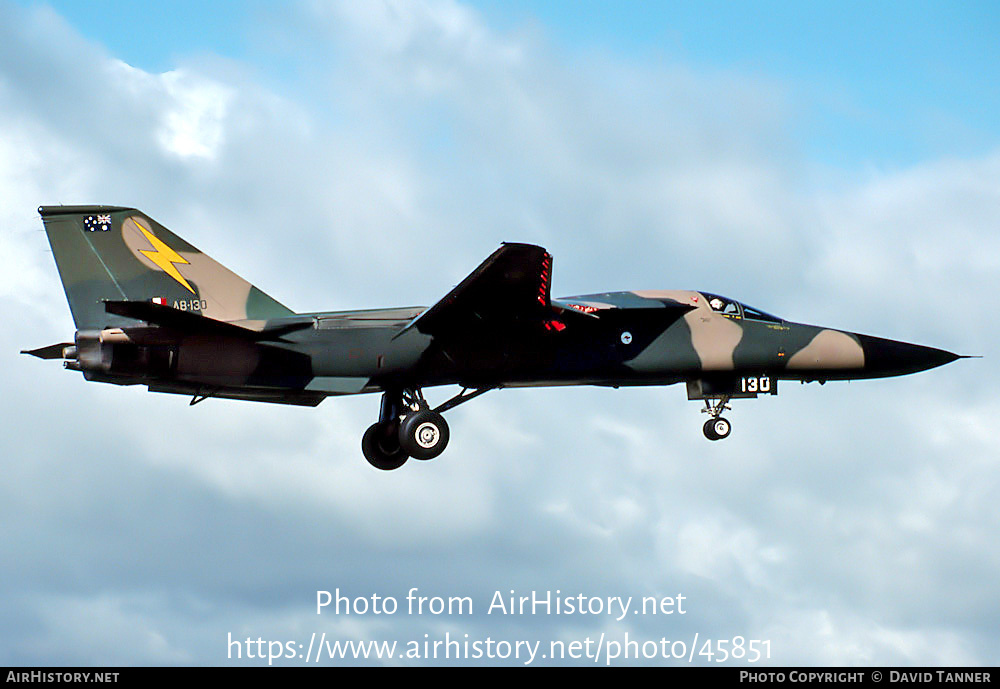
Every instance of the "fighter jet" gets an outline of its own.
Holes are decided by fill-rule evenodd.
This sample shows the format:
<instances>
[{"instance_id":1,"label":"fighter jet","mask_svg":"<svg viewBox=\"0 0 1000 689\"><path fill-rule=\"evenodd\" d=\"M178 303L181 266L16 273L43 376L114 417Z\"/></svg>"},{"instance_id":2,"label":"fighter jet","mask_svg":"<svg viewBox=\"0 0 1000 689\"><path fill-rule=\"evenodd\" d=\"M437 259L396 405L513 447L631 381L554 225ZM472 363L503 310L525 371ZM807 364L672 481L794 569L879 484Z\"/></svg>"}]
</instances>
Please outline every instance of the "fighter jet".
<instances>
[{"instance_id":1,"label":"fighter jet","mask_svg":"<svg viewBox=\"0 0 1000 689\"><path fill-rule=\"evenodd\" d=\"M689 400L705 401L704 437L716 442L731 435L731 423L722 415L733 399L777 394L780 381L850 380L904 375L940 366L962 357L944 350L789 321L715 293L681 290L608 292L555 299L551 298L552 256L541 246L506 242L435 305L370 310L302 313L292 311L138 210L111 206L46 206L39 209L77 329L73 340L23 352L44 359L62 359L67 369L81 372L86 380L123 385L146 385L149 391L190 395L192 405L213 397L312 406L331 396L381 392L379 418L362 436L362 453L371 465L384 471L399 468L409 459L428 460L441 455L451 435L443 413L486 392L502 388L567 385L624 386L685 384ZM425 399L424 388L458 384L462 391L434 407Z\"/></svg>"}]
</instances>

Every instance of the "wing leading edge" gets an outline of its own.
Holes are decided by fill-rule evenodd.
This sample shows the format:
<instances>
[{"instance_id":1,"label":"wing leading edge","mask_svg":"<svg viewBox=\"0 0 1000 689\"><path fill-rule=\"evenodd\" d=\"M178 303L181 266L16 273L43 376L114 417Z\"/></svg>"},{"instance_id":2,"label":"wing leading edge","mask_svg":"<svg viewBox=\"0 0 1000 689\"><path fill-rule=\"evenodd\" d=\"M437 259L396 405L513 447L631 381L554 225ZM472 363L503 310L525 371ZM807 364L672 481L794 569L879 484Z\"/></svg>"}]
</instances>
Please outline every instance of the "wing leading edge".
<instances>
[{"instance_id":1,"label":"wing leading edge","mask_svg":"<svg viewBox=\"0 0 1000 689\"><path fill-rule=\"evenodd\" d=\"M505 243L444 297L411 322L400 334L412 329L437 338L447 338L467 332L538 322L552 318L551 286L552 256L542 247L528 244Z\"/></svg>"}]
</instances>

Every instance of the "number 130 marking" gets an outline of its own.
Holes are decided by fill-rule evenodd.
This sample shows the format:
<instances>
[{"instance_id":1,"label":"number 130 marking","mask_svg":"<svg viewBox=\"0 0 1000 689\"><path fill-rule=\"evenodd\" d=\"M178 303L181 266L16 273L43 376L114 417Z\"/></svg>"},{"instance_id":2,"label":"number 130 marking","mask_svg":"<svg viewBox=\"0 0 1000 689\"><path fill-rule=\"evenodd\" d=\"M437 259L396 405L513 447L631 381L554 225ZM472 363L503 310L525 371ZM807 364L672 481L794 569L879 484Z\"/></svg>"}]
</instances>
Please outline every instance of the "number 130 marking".
<instances>
[{"instance_id":1,"label":"number 130 marking","mask_svg":"<svg viewBox=\"0 0 1000 689\"><path fill-rule=\"evenodd\" d=\"M748 393L767 393L771 392L771 380L769 376L761 376L757 377L741 377L741 392Z\"/></svg>"}]
</instances>

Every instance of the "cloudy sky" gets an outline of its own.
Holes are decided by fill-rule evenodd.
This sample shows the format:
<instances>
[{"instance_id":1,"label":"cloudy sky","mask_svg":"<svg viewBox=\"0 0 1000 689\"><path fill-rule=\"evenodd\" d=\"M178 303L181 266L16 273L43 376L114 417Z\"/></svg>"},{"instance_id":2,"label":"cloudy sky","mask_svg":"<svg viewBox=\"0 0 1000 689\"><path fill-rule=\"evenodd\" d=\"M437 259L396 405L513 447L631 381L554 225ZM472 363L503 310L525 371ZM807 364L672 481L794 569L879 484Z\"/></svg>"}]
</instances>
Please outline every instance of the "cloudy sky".
<instances>
[{"instance_id":1,"label":"cloudy sky","mask_svg":"<svg viewBox=\"0 0 1000 689\"><path fill-rule=\"evenodd\" d=\"M994 296L1000 273L1000 13L993 2L835 3L649 3L420 0L174 3L0 1L0 363L4 432L0 440L0 664L226 664L228 637L307 642L313 632L341 640L516 640L655 639L768 639L774 664L997 664L1000 660L1000 440ZM296 311L432 304L503 241L539 242L555 256L553 294L685 287L727 294L784 317L984 356L911 377L820 386L783 385L779 397L735 403L731 438L711 444L701 434L702 415L681 388L500 390L450 412L452 445L435 461L377 473L360 456L360 436L377 415L377 396L333 399L312 410L212 400L191 408L183 398L99 385L17 351L67 340L73 326L35 208L56 203L114 204L139 207ZM567 596L686 596L685 616L486 615L493 592L558 591ZM428 596L469 596L474 615L315 615L316 590L404 599L411 586Z\"/></svg>"}]
</instances>

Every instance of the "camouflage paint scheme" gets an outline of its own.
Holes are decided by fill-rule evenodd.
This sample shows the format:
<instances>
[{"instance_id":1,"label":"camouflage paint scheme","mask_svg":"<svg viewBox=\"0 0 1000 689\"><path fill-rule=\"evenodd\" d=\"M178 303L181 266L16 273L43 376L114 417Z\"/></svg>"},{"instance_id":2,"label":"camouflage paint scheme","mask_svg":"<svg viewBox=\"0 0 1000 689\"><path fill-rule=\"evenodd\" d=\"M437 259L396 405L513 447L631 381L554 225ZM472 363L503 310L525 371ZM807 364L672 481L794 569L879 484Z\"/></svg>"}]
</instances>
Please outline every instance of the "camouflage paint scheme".
<instances>
[{"instance_id":1,"label":"camouflage paint scheme","mask_svg":"<svg viewBox=\"0 0 1000 689\"><path fill-rule=\"evenodd\" d=\"M541 246L506 243L435 306L302 314L293 312L136 209L104 206L53 206L39 208L77 328L74 341L27 352L42 358L64 358L67 368L82 371L86 379L124 385L143 384L153 391L314 406L331 395L383 392L397 401L383 408L383 418L406 413L398 395L428 387L455 383L476 390L515 386L587 385L618 386L687 383L689 399L721 399L777 392L777 380L825 381L902 375L945 364L959 357L947 351L782 320L716 294L683 290L615 292L551 299L550 290L552 258ZM747 377L767 380L767 390L745 390Z\"/></svg>"}]
</instances>

